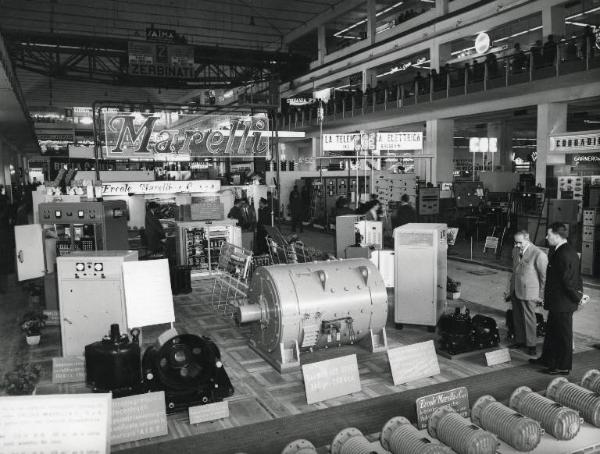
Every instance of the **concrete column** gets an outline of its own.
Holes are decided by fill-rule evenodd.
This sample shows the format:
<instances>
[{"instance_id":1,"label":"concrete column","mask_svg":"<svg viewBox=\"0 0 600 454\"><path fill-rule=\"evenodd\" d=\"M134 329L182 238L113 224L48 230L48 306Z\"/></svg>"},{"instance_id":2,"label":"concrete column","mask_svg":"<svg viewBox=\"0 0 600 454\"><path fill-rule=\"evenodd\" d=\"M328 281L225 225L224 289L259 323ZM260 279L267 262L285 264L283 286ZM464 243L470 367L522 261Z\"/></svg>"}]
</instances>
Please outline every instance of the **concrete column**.
<instances>
[{"instance_id":1,"label":"concrete column","mask_svg":"<svg viewBox=\"0 0 600 454\"><path fill-rule=\"evenodd\" d=\"M439 72L440 68L445 64L445 62L451 58L451 47L450 43L438 43L435 39L430 47L430 64L431 68Z\"/></svg>"},{"instance_id":2,"label":"concrete column","mask_svg":"<svg viewBox=\"0 0 600 454\"><path fill-rule=\"evenodd\" d=\"M449 4L449 0L435 0L435 7L436 15L438 16L442 16L447 14L449 10L448 6Z\"/></svg>"},{"instance_id":3,"label":"concrete column","mask_svg":"<svg viewBox=\"0 0 600 454\"><path fill-rule=\"evenodd\" d=\"M373 69L367 69L362 71L362 86L361 88L364 94L365 90L366 91L368 85L369 85L374 89L377 85L376 71Z\"/></svg>"},{"instance_id":4,"label":"concrete column","mask_svg":"<svg viewBox=\"0 0 600 454\"><path fill-rule=\"evenodd\" d=\"M318 59L319 63L323 63L324 59L327 54L326 41L326 30L324 25L322 25L317 28L318 34L318 38L317 42L318 50Z\"/></svg>"},{"instance_id":5,"label":"concrete column","mask_svg":"<svg viewBox=\"0 0 600 454\"><path fill-rule=\"evenodd\" d=\"M320 145L321 141L319 136L315 137L312 137L312 157L317 159L320 155L321 157L320 150Z\"/></svg>"},{"instance_id":6,"label":"concrete column","mask_svg":"<svg viewBox=\"0 0 600 454\"><path fill-rule=\"evenodd\" d=\"M503 171L510 171L512 167L512 148L513 128L511 123L504 121L500 121L496 122L492 122L487 124L487 136L497 138L497 146L498 150L494 157L493 156L494 167L501 166Z\"/></svg>"},{"instance_id":7,"label":"concrete column","mask_svg":"<svg viewBox=\"0 0 600 454\"><path fill-rule=\"evenodd\" d=\"M554 6L544 5L542 11L542 28L544 40L551 34L555 36L555 41L558 42L558 38L564 36L565 32L565 9L563 5Z\"/></svg>"},{"instance_id":8,"label":"concrete column","mask_svg":"<svg viewBox=\"0 0 600 454\"><path fill-rule=\"evenodd\" d=\"M376 0L367 0L367 40L369 40L370 44L374 44L376 36Z\"/></svg>"},{"instance_id":9,"label":"concrete column","mask_svg":"<svg viewBox=\"0 0 600 454\"><path fill-rule=\"evenodd\" d=\"M549 135L566 132L567 120L567 103L549 103L547 104L541 104L537 106L537 145L536 149L537 153L536 164L536 184L541 184L545 189L546 185L546 171L548 159L548 153L550 146Z\"/></svg>"},{"instance_id":10,"label":"concrete column","mask_svg":"<svg viewBox=\"0 0 600 454\"><path fill-rule=\"evenodd\" d=\"M424 164L420 164L418 167L419 176L429 181L435 185L441 182L451 182L453 179L453 168L454 126L454 120L450 119L444 119L442 120L430 120L426 122L426 135L424 145L424 153L434 155L431 168L430 170L428 164L426 170Z\"/></svg>"}]
</instances>

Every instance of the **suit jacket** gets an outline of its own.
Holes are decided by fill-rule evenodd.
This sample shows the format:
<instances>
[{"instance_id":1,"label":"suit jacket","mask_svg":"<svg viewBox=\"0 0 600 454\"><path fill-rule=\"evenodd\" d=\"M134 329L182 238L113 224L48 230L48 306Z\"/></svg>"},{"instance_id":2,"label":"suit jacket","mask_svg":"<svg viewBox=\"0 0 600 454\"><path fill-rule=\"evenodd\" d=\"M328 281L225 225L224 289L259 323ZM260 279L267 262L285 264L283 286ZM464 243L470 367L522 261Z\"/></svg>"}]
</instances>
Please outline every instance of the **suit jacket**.
<instances>
[{"instance_id":1,"label":"suit jacket","mask_svg":"<svg viewBox=\"0 0 600 454\"><path fill-rule=\"evenodd\" d=\"M531 301L532 300L540 300L544 298L544 292L546 281L546 274L548 263L548 258L545 253L531 243L525 251L521 259L519 248L514 248L512 253L513 263L513 273L511 277L510 287L511 293L515 295L518 299Z\"/></svg>"},{"instance_id":2,"label":"suit jacket","mask_svg":"<svg viewBox=\"0 0 600 454\"><path fill-rule=\"evenodd\" d=\"M411 205L407 204L401 204L396 211L395 215L392 219L392 228L395 228L404 225L408 223L412 223L417 221L417 216L416 211Z\"/></svg>"},{"instance_id":3,"label":"suit jacket","mask_svg":"<svg viewBox=\"0 0 600 454\"><path fill-rule=\"evenodd\" d=\"M554 312L572 312L576 311L583 294L583 285L579 269L580 267L579 258L574 248L566 242L555 251L551 249L546 277L547 281L545 289L544 308Z\"/></svg>"},{"instance_id":4,"label":"suit jacket","mask_svg":"<svg viewBox=\"0 0 600 454\"><path fill-rule=\"evenodd\" d=\"M237 220L237 224L241 227L243 225L244 221L244 216L243 211L241 208L234 205L229 212L227 217L231 219L233 219Z\"/></svg>"}]
</instances>

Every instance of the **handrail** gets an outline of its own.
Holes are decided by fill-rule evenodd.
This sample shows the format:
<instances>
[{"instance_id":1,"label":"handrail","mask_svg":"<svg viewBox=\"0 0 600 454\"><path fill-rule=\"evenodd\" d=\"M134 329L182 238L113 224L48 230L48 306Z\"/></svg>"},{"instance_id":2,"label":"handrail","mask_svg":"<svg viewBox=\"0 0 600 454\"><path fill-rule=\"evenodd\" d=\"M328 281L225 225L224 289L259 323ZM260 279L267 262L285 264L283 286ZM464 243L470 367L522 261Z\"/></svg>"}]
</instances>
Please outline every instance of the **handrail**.
<instances>
[{"instance_id":1,"label":"handrail","mask_svg":"<svg viewBox=\"0 0 600 454\"><path fill-rule=\"evenodd\" d=\"M411 82L382 81L375 89L368 88L365 93L359 90L352 92L339 92L340 96L333 96L328 103L324 103L325 120L334 120L368 114L378 110L401 109L408 105L427 103L441 99L525 83L575 72L586 71L600 66L600 54L594 50L594 38L588 34L556 43L555 47L547 43L541 46L533 46L527 51L511 50L510 54L498 57L491 53L473 59L473 64L467 63L461 66L453 65L445 65L438 74L432 71L427 77L417 77ZM306 121L304 110L294 110L283 114L283 126L289 128L300 128L317 125L316 112L309 116L310 120ZM316 110L318 103L304 108L308 110ZM286 125L285 118L290 119Z\"/></svg>"}]
</instances>

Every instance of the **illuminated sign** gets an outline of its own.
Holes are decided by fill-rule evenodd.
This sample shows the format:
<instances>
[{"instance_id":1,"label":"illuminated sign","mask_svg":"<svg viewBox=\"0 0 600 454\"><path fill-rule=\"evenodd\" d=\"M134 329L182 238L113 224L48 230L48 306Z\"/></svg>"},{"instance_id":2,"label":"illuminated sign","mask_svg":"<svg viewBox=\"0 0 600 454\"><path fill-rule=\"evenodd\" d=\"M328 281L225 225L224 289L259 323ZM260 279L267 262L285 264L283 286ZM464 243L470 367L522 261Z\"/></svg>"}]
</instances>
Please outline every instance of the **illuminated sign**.
<instances>
[{"instance_id":1,"label":"illuminated sign","mask_svg":"<svg viewBox=\"0 0 600 454\"><path fill-rule=\"evenodd\" d=\"M288 105L293 106L303 106L311 104L315 102L315 99L311 98L295 97L293 98L287 98L286 102L287 102Z\"/></svg>"},{"instance_id":2,"label":"illuminated sign","mask_svg":"<svg viewBox=\"0 0 600 454\"><path fill-rule=\"evenodd\" d=\"M590 131L586 132L550 136L550 151L558 153L596 152L600 150L600 131Z\"/></svg>"},{"instance_id":3,"label":"illuminated sign","mask_svg":"<svg viewBox=\"0 0 600 454\"><path fill-rule=\"evenodd\" d=\"M497 152L497 137L483 137L479 138L477 137L473 137L469 139L469 151L472 153L479 153L477 152L486 153L488 152L493 153Z\"/></svg>"},{"instance_id":4,"label":"illuminated sign","mask_svg":"<svg viewBox=\"0 0 600 454\"><path fill-rule=\"evenodd\" d=\"M477 53L482 54L486 53L490 48L491 43L490 38L488 34L484 32L478 34L475 40L475 49Z\"/></svg>"},{"instance_id":5,"label":"illuminated sign","mask_svg":"<svg viewBox=\"0 0 600 454\"><path fill-rule=\"evenodd\" d=\"M172 157L268 157L269 145L269 138L275 137L275 132L268 129L268 118L263 114L248 116L217 116L185 114L175 115L168 113L142 114L137 113L104 113L104 137L103 156L108 159L139 158L146 158L163 160ZM284 137L283 133L278 133L279 137Z\"/></svg>"}]
</instances>

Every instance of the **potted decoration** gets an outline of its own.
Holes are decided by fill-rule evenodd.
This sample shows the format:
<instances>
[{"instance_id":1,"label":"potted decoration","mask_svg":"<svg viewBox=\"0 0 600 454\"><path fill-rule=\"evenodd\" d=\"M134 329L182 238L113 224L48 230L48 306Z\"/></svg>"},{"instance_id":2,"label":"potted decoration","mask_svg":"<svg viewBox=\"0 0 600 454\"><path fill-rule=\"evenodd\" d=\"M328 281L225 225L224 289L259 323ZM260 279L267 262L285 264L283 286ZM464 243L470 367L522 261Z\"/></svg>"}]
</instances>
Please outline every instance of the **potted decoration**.
<instances>
[{"instance_id":1,"label":"potted decoration","mask_svg":"<svg viewBox=\"0 0 600 454\"><path fill-rule=\"evenodd\" d=\"M4 376L4 380L0 384L0 388L5 390L6 394L11 395L29 395L34 393L36 386L39 381L41 372L41 365L25 363L18 365L13 371L7 372Z\"/></svg>"},{"instance_id":2,"label":"potted decoration","mask_svg":"<svg viewBox=\"0 0 600 454\"><path fill-rule=\"evenodd\" d=\"M24 315L21 324L21 328L26 334L26 340L29 345L35 345L39 344L41 336L41 329L45 326L47 317L45 314L37 312L29 312Z\"/></svg>"}]
</instances>

